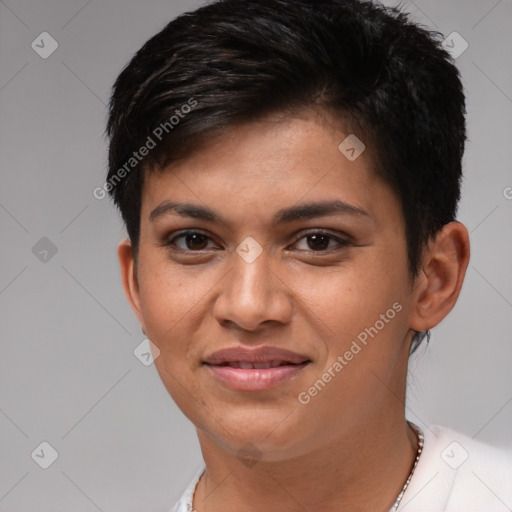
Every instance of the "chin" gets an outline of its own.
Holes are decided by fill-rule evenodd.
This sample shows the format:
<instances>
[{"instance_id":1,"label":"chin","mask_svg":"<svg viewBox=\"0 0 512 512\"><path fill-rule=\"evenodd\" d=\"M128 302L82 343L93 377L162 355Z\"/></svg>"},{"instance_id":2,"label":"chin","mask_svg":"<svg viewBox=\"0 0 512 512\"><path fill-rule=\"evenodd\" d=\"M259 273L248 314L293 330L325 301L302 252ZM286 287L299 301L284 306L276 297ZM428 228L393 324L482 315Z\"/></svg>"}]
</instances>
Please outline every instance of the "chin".
<instances>
[{"instance_id":1,"label":"chin","mask_svg":"<svg viewBox=\"0 0 512 512\"><path fill-rule=\"evenodd\" d=\"M200 427L209 437L214 438L217 443L232 452L236 453L240 450L255 448L263 460L280 460L293 452L297 451L297 447L306 440L303 432L304 421L302 426L288 420L292 419L287 417L289 409L279 414L269 414L265 416L262 412L255 411L254 415L244 412L244 420L240 418L241 412L233 411L233 415L222 413L222 421L216 415L216 421L203 417L207 424Z\"/></svg>"}]
</instances>

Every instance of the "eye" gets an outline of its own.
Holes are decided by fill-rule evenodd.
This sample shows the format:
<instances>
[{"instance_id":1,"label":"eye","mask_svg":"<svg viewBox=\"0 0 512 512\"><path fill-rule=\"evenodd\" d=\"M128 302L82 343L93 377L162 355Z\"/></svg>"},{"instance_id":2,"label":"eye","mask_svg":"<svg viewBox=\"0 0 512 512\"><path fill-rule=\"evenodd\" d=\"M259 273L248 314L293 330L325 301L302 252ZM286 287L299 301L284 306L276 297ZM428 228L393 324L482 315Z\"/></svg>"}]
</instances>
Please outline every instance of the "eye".
<instances>
[{"instance_id":1,"label":"eye","mask_svg":"<svg viewBox=\"0 0 512 512\"><path fill-rule=\"evenodd\" d=\"M195 231L189 231L187 232L183 232L169 240L165 245L172 246L184 251L199 251L218 247L210 237L203 233Z\"/></svg>"},{"instance_id":2,"label":"eye","mask_svg":"<svg viewBox=\"0 0 512 512\"><path fill-rule=\"evenodd\" d=\"M350 245L348 241L328 233L318 232L313 233L309 233L298 240L294 245L295 248L299 250L312 251L318 252L327 251L337 248L344 247Z\"/></svg>"}]
</instances>

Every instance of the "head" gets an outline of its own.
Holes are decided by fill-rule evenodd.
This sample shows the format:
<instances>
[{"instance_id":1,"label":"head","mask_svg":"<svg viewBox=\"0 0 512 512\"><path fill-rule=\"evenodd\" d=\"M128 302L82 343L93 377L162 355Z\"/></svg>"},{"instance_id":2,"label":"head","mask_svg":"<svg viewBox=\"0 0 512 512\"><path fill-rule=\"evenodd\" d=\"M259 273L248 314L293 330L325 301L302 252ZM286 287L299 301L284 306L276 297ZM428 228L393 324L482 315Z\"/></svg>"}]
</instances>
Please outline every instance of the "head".
<instances>
[{"instance_id":1,"label":"head","mask_svg":"<svg viewBox=\"0 0 512 512\"><path fill-rule=\"evenodd\" d=\"M459 73L441 46L442 36L415 25L401 11L370 2L351 0L222 0L176 18L139 50L114 84L108 124L109 170L106 187L120 210L130 237L118 247L123 279L128 298L145 332L161 353L154 363L172 397L200 430L229 449L266 436L292 406L298 411L261 447L270 459L300 452L313 443L325 442L342 428L348 431L386 411L404 409L396 394L404 394L407 360L424 333L439 323L450 311L458 298L469 256L467 231L456 219L465 137L465 101ZM293 378L267 391L240 391L226 387L213 378L207 361L216 350L237 346L256 347L266 345L292 350L309 362ZM325 416L337 419L325 427Z\"/></svg>"}]
</instances>

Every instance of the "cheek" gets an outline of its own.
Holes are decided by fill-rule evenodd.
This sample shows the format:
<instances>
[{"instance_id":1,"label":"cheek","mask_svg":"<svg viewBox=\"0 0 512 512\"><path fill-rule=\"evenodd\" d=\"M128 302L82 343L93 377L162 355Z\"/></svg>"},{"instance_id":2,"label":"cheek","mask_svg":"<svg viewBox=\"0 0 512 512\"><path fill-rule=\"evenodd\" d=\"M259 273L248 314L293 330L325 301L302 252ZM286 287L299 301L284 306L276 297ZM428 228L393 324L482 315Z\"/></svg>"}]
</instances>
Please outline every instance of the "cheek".
<instances>
[{"instance_id":1,"label":"cheek","mask_svg":"<svg viewBox=\"0 0 512 512\"><path fill-rule=\"evenodd\" d=\"M164 259L156 258L147 258L143 266L143 271L139 280L141 309L148 328L161 336L171 330L178 331L174 327L189 312L200 305L202 299L209 288L206 276L196 278L192 268L179 270Z\"/></svg>"},{"instance_id":2,"label":"cheek","mask_svg":"<svg viewBox=\"0 0 512 512\"><path fill-rule=\"evenodd\" d=\"M141 306L142 312L148 329L154 333L158 333L159 337L168 329L170 328L177 319L179 314L179 306L180 302L177 298L182 294L181 285L168 279L167 276L155 272L146 278L140 288Z\"/></svg>"},{"instance_id":3,"label":"cheek","mask_svg":"<svg viewBox=\"0 0 512 512\"><path fill-rule=\"evenodd\" d=\"M190 392L197 398L200 394L194 392L195 384L190 378L191 365L189 361L193 354L193 340L197 338L194 331L199 324L197 317L204 314L202 308L201 298L209 287L205 286L204 280L188 278L179 273L166 262L162 263L156 261L151 265L147 264L145 268L150 269L139 283L142 314L146 324L146 332L149 339L159 348L160 352L154 363L162 381L168 392L180 409L186 411L190 410ZM191 418L192 421L199 421L199 418ZM202 402L198 397L195 402Z\"/></svg>"},{"instance_id":4,"label":"cheek","mask_svg":"<svg viewBox=\"0 0 512 512\"><path fill-rule=\"evenodd\" d=\"M403 275L399 274L391 268L387 269L381 267L378 258L361 258L356 263L328 272L303 272L293 287L301 303L327 326L332 335L339 335L341 339L345 334L353 335L366 327L369 322L373 323L397 301L403 300L406 281ZM395 268L401 268L398 264Z\"/></svg>"},{"instance_id":5,"label":"cheek","mask_svg":"<svg viewBox=\"0 0 512 512\"><path fill-rule=\"evenodd\" d=\"M348 353L351 362L343 371L345 376L364 387L369 369L380 375L386 374L389 368L393 367L402 350L402 340L407 330L407 281L402 274L390 269L386 272L375 263L371 265L359 265L331 273L320 281L312 282L303 281L303 286L310 289L309 302L315 308L308 318L319 318L318 325L324 326L326 350L324 364L328 367L340 356L350 351L357 352L356 357Z\"/></svg>"},{"instance_id":6,"label":"cheek","mask_svg":"<svg viewBox=\"0 0 512 512\"><path fill-rule=\"evenodd\" d=\"M217 268L208 270L182 266L178 268L167 261L155 258L150 262L148 257L146 265L147 272L140 282L140 297L142 314L145 320L147 337L160 348L160 356L155 363L168 389L174 386L172 376L181 380L186 379L186 374L198 364L198 349L204 345L204 336L210 332L204 328L209 319L209 300L212 290L222 277Z\"/></svg>"}]
</instances>

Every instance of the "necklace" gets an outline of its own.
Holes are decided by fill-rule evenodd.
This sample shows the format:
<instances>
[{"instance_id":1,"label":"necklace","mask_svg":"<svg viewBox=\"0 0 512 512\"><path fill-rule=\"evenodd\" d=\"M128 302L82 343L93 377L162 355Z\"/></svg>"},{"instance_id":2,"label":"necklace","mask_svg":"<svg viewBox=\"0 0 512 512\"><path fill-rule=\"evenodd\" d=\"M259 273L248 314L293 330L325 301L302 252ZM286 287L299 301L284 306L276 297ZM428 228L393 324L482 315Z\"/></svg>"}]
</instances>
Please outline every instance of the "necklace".
<instances>
[{"instance_id":1,"label":"necklace","mask_svg":"<svg viewBox=\"0 0 512 512\"><path fill-rule=\"evenodd\" d=\"M408 422L409 425L416 434L417 435L418 445L416 456L412 469L402 489L394 503L392 507L391 506L391 511L397 511L400 503L411 480L418 463L421 454L423 449L424 443L424 435L422 429L413 423L409 421ZM195 508L194 510L193 507L191 512L195 512ZM201 477L204 475L201 475L200 479L201 481Z\"/></svg>"},{"instance_id":2,"label":"necklace","mask_svg":"<svg viewBox=\"0 0 512 512\"><path fill-rule=\"evenodd\" d=\"M416 425L408 421L409 426L414 430L417 436L418 442L418 447L416 456L414 464L410 473L403 487L391 509L393 511L398 510L398 507L410 482L417 465L424 446L424 435L422 430Z\"/></svg>"}]
</instances>

